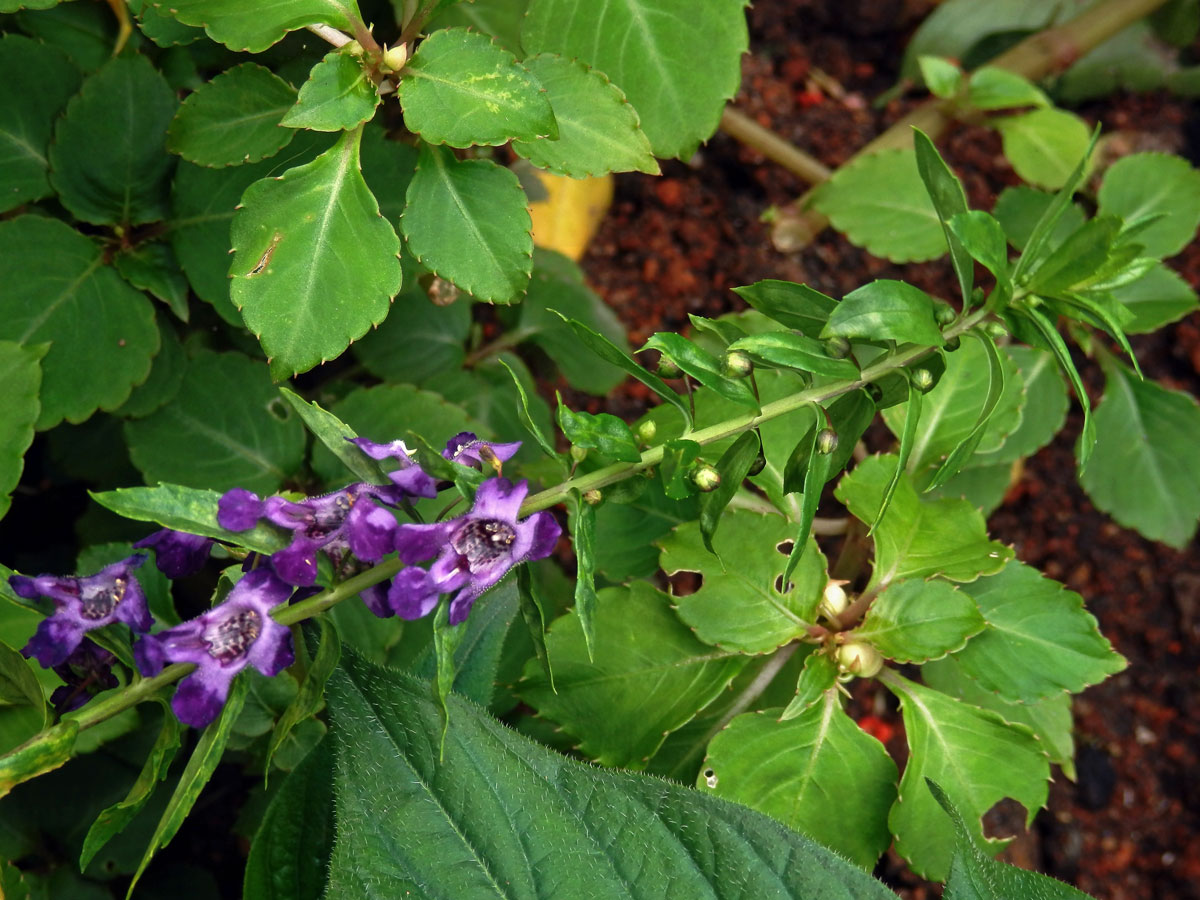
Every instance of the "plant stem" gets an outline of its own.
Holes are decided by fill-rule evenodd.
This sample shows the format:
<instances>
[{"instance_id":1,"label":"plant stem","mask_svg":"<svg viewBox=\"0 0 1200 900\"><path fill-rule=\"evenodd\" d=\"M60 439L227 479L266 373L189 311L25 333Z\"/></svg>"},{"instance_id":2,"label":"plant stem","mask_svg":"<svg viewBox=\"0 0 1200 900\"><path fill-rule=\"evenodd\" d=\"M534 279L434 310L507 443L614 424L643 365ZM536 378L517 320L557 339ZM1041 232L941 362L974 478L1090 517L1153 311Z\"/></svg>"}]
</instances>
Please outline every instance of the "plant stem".
<instances>
[{"instance_id":1,"label":"plant stem","mask_svg":"<svg viewBox=\"0 0 1200 900\"><path fill-rule=\"evenodd\" d=\"M833 171L819 161L736 109L727 106L722 113L720 129L743 144L756 150L793 173L808 183L819 183L829 179Z\"/></svg>"}]
</instances>

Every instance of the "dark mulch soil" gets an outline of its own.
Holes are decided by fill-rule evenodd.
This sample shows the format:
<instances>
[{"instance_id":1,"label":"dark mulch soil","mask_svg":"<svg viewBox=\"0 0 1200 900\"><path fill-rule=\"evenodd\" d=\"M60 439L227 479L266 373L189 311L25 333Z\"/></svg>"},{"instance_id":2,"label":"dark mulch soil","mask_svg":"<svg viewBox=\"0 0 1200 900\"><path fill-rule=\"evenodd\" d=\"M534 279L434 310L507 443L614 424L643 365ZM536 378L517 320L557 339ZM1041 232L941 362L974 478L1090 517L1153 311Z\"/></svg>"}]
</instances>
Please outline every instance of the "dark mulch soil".
<instances>
[{"instance_id":1,"label":"dark mulch soil","mask_svg":"<svg viewBox=\"0 0 1200 900\"><path fill-rule=\"evenodd\" d=\"M1196 709L1200 667L1200 558L1195 544L1181 553L1145 540L1095 510L1075 481L1072 449L1081 421L1076 413L1056 442L1031 460L990 524L995 537L1013 544L1019 557L1082 594L1108 637L1131 664L1125 672L1086 692L1075 704L1079 781L1056 775L1048 809L1039 814L1032 830L1006 851L1010 860L1071 882L1101 900L1200 897L1200 782L1195 775L1200 758ZM947 262L897 266L871 256L829 230L801 252L783 254L773 248L762 211L793 200L806 188L795 177L719 134L688 164L668 163L661 178L630 176L618 180L616 203L584 260L590 279L629 328L635 347L654 331L684 329L688 313L711 315L745 307L728 289L769 277L800 281L837 297L877 277L902 278L940 296L953 298L956 286ZM869 102L894 82L902 51L914 25L910 3L857 0L766 0L750 11L752 51L745 59L737 107L834 168L899 117L915 101L901 99L878 111ZM1165 94L1116 95L1079 111L1131 149L1165 149L1198 158L1186 127L1194 106ZM973 206L990 209L999 190L1018 181L1003 158L994 131L960 126L939 143L964 180ZM1133 343L1144 371L1200 396L1200 314ZM938 897L940 888L920 882L889 854L879 871L907 898ZM636 385L605 401L612 412L635 414L648 400ZM1171 261L1195 285L1200 283L1200 244ZM1081 359L1095 400L1103 386L1095 366ZM893 705L883 716L899 730Z\"/></svg>"}]
</instances>

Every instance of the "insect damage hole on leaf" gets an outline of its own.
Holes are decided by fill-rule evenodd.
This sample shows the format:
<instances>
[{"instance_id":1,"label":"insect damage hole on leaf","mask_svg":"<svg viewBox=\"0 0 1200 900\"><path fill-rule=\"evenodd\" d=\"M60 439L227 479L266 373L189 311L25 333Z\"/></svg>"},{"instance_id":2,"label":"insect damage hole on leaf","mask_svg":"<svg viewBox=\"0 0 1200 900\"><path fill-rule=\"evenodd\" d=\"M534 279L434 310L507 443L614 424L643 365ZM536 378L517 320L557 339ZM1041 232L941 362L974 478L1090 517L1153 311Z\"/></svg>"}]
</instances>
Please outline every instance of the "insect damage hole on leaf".
<instances>
[{"instance_id":1,"label":"insect damage hole on leaf","mask_svg":"<svg viewBox=\"0 0 1200 900\"><path fill-rule=\"evenodd\" d=\"M256 276L265 271L271 260L279 243L281 242L283 236L280 232L276 232L273 237L271 242L254 267L249 271L245 277L251 277Z\"/></svg>"}]
</instances>

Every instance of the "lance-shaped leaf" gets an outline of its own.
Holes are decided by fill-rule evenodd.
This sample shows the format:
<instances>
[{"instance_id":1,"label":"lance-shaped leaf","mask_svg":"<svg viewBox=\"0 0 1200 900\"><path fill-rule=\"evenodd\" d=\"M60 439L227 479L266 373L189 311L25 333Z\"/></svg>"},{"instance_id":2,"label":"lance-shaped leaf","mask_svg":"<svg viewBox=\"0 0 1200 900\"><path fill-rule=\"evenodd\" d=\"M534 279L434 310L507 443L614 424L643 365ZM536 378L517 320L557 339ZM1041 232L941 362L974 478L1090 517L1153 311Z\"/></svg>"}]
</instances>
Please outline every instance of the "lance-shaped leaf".
<instances>
[{"instance_id":1,"label":"lance-shaped leaf","mask_svg":"<svg viewBox=\"0 0 1200 900\"><path fill-rule=\"evenodd\" d=\"M713 0L699 5L689 0L600 0L587 16L581 16L575 0L532 0L522 29L521 40L526 53L552 52L580 60L606 74L623 91L638 112L655 156L687 158L716 130L724 103L734 95L740 82L740 57L749 45L743 0Z\"/></svg>"},{"instance_id":2,"label":"lance-shaped leaf","mask_svg":"<svg viewBox=\"0 0 1200 900\"><path fill-rule=\"evenodd\" d=\"M755 363L766 366L788 368L841 379L856 379L859 373L858 367L851 358L832 358L826 350L824 343L812 338L787 332L767 332L738 339L729 345L728 350L739 350L748 354Z\"/></svg>"},{"instance_id":3,"label":"lance-shaped leaf","mask_svg":"<svg viewBox=\"0 0 1200 900\"><path fill-rule=\"evenodd\" d=\"M935 319L932 298L923 291L904 282L880 278L846 295L834 310L821 334L823 338L836 336L877 340L888 339L900 342L911 342L929 346L941 346L944 341Z\"/></svg>"},{"instance_id":4,"label":"lance-shaped leaf","mask_svg":"<svg viewBox=\"0 0 1200 900\"><path fill-rule=\"evenodd\" d=\"M710 552L716 553L712 540L722 518L723 511L740 489L743 482L761 452L760 439L756 431L747 431L724 452L716 465L720 480L719 486L701 496L699 525L702 539Z\"/></svg>"},{"instance_id":5,"label":"lance-shaped leaf","mask_svg":"<svg viewBox=\"0 0 1200 900\"><path fill-rule=\"evenodd\" d=\"M387 485L389 481L378 462L368 456L350 441L359 436L335 415L314 402L309 402L285 387L279 387L280 394L298 414L308 428L358 479L375 484Z\"/></svg>"},{"instance_id":6,"label":"lance-shaped leaf","mask_svg":"<svg viewBox=\"0 0 1200 900\"><path fill-rule=\"evenodd\" d=\"M607 588L599 592L595 621L594 659L589 658L579 618L573 611L553 622L547 635L547 649L555 670L554 693L537 661L528 662L518 693L543 716L560 723L565 731L580 740L580 750L603 764L642 768L661 744L666 733L682 726L715 699L746 662L742 655L717 650L699 641L671 610L668 597L643 581L635 581L630 587Z\"/></svg>"},{"instance_id":7,"label":"lance-shaped leaf","mask_svg":"<svg viewBox=\"0 0 1200 900\"><path fill-rule=\"evenodd\" d=\"M1054 324L1040 309L1022 308L1019 313L1032 324L1034 329L1053 353L1060 367L1069 380L1083 411L1084 421L1081 435L1076 447L1076 453L1081 475L1085 472L1088 462L1096 443L1096 426L1092 415L1090 398L1071 357L1069 349Z\"/></svg>"},{"instance_id":8,"label":"lance-shaped leaf","mask_svg":"<svg viewBox=\"0 0 1200 900\"><path fill-rule=\"evenodd\" d=\"M185 100L172 121L167 136L167 149L198 165L216 167L253 163L274 155L292 140L295 132L280 126L280 120L296 101L296 90L269 70L253 63L243 63L221 73L200 87Z\"/></svg>"},{"instance_id":9,"label":"lance-shaped leaf","mask_svg":"<svg viewBox=\"0 0 1200 900\"><path fill-rule=\"evenodd\" d=\"M1006 371L1006 390L998 410L992 419L997 437L1006 418L1002 410L1008 401L1007 396L1019 385L1024 386L1019 425L1005 438L999 448L987 451L980 449L970 464L991 466L1016 460L1031 455L1049 443L1061 429L1069 406L1068 394L1052 353L1029 347L1009 345L1002 354L1016 364L1016 371ZM986 437L983 446L989 446Z\"/></svg>"},{"instance_id":10,"label":"lance-shaped leaf","mask_svg":"<svg viewBox=\"0 0 1200 900\"><path fill-rule=\"evenodd\" d=\"M50 153L51 181L61 201L78 219L97 224L136 224L166 219L169 180L174 161L165 151L165 134L178 105L174 92L144 56L115 57L87 79L58 122Z\"/></svg>"},{"instance_id":11,"label":"lance-shaped leaf","mask_svg":"<svg viewBox=\"0 0 1200 900\"><path fill-rule=\"evenodd\" d=\"M274 374L300 373L341 354L348 345L386 317L390 301L400 288L399 241L393 228L380 214L377 202L362 178L359 161L360 130L345 133L334 146L312 162L274 178L261 179L246 190L230 230L233 249L231 298L271 359Z\"/></svg>"},{"instance_id":12,"label":"lance-shaped leaf","mask_svg":"<svg viewBox=\"0 0 1200 900\"><path fill-rule=\"evenodd\" d=\"M381 99L376 84L370 77L361 53L355 54L343 48L329 53L311 70L308 80L301 86L298 97L279 123L286 128L304 128L312 130L333 132L353 129L373 116Z\"/></svg>"},{"instance_id":13,"label":"lance-shaped leaf","mask_svg":"<svg viewBox=\"0 0 1200 900\"><path fill-rule=\"evenodd\" d=\"M885 658L902 663L922 663L961 649L973 635L978 635L986 624L972 598L948 582L937 580L911 579L891 585L875 598L861 624L853 631L853 639L871 643Z\"/></svg>"},{"instance_id":14,"label":"lance-shaped leaf","mask_svg":"<svg viewBox=\"0 0 1200 900\"><path fill-rule=\"evenodd\" d=\"M957 499L927 500L919 496L909 477L905 474L896 488L891 505L875 527L875 561L870 586L885 586L894 581L937 574L954 581L971 582L981 575L998 572L1013 555L1012 549L988 539L982 514L966 501ZM897 463L895 455L873 456L861 463L839 483L834 495L862 522L876 521L883 495L894 474Z\"/></svg>"},{"instance_id":15,"label":"lance-shaped leaf","mask_svg":"<svg viewBox=\"0 0 1200 900\"><path fill-rule=\"evenodd\" d=\"M577 568L574 595L574 612L584 639L589 658L594 658L596 651L596 625L598 597L595 586L596 552L596 508L576 495L571 518L572 545L577 559Z\"/></svg>"},{"instance_id":16,"label":"lance-shaped leaf","mask_svg":"<svg viewBox=\"0 0 1200 900\"><path fill-rule=\"evenodd\" d=\"M927 489L939 487L962 468L982 443L1001 400L1006 384L1005 371L1002 357L990 335L977 329L967 333L983 348L987 369L987 387L983 401L971 430L956 444L945 459L934 472ZM1014 392L1018 402L1017 411L1019 417L1020 392ZM1012 368L1011 360L1008 367Z\"/></svg>"},{"instance_id":17,"label":"lance-shaped leaf","mask_svg":"<svg viewBox=\"0 0 1200 900\"><path fill-rule=\"evenodd\" d=\"M42 359L41 408L36 427L44 431L66 419L78 424L98 409L116 409L130 396L134 385L146 380L160 340L152 303L103 262L102 248L64 223L48 217L26 215L0 223L0 284L7 285L0 293L0 340L11 341L28 348L47 343L51 345Z\"/></svg>"},{"instance_id":18,"label":"lance-shaped leaf","mask_svg":"<svg viewBox=\"0 0 1200 900\"><path fill-rule=\"evenodd\" d=\"M1082 597L1026 565L1013 560L1000 573L965 587L976 603L988 626L954 656L965 672L1008 700L1032 702L1057 695L1061 690L1076 693L1125 668L1126 662L1100 633L1094 617L1084 609Z\"/></svg>"},{"instance_id":19,"label":"lance-shaped leaf","mask_svg":"<svg viewBox=\"0 0 1200 900\"><path fill-rule=\"evenodd\" d=\"M267 5L246 3L241 0L171 0L169 7L175 18L187 25L203 27L212 39L236 51L261 52L282 39L287 32L315 24L324 24L352 34L361 17L355 0L277 0Z\"/></svg>"},{"instance_id":20,"label":"lance-shaped leaf","mask_svg":"<svg viewBox=\"0 0 1200 900\"><path fill-rule=\"evenodd\" d=\"M891 841L886 814L896 798L897 768L881 743L861 730L842 708L837 689L826 690L819 701L798 717L781 722L775 709L737 716L711 743L696 787L764 812L870 870Z\"/></svg>"},{"instance_id":21,"label":"lance-shaped leaf","mask_svg":"<svg viewBox=\"0 0 1200 900\"><path fill-rule=\"evenodd\" d=\"M839 671L837 663L830 654L821 652L812 652L804 659L804 667L798 679L794 696L779 717L779 721L786 721L796 718L822 700L828 691L835 686Z\"/></svg>"},{"instance_id":22,"label":"lance-shaped leaf","mask_svg":"<svg viewBox=\"0 0 1200 900\"><path fill-rule=\"evenodd\" d=\"M812 525L823 489L831 474L831 465L834 448L822 447L822 440L831 430L823 430L809 435L810 453L804 476L797 530L782 578L784 586L789 585L792 574L809 550L810 537Z\"/></svg>"},{"instance_id":23,"label":"lance-shaped leaf","mask_svg":"<svg viewBox=\"0 0 1200 900\"><path fill-rule=\"evenodd\" d=\"M924 394L910 379L907 403L902 405L903 413L902 426L899 431L899 443L897 451L898 463L883 495L877 517L870 525L868 535L873 534L875 527L887 511L903 473L907 470L916 438L922 410ZM884 414L885 421L889 420L887 413L897 409L891 406ZM892 418L897 415L893 411Z\"/></svg>"},{"instance_id":24,"label":"lance-shaped leaf","mask_svg":"<svg viewBox=\"0 0 1200 900\"><path fill-rule=\"evenodd\" d=\"M1200 473L1195 464L1195 449L1200 446L1200 410L1195 399L1187 393L1169 390L1152 381L1144 381L1111 358L1104 367L1107 377L1105 393L1094 417L1098 440L1091 462L1079 479L1096 506L1127 527L1134 528L1147 537L1183 550L1195 535L1200 514Z\"/></svg>"},{"instance_id":25,"label":"lance-shaped leaf","mask_svg":"<svg viewBox=\"0 0 1200 900\"><path fill-rule=\"evenodd\" d=\"M660 566L669 575L682 571L703 573L703 584L694 593L676 598L678 615L702 641L727 649L749 654L766 653L806 633L807 626L813 623L826 581L826 566L823 554L811 539L797 569L792 574L790 590L781 582L796 528L782 517L738 510L726 514L724 526L712 540L719 563L706 548L697 522L687 522L658 542L662 550Z\"/></svg>"},{"instance_id":26,"label":"lance-shaped leaf","mask_svg":"<svg viewBox=\"0 0 1200 900\"><path fill-rule=\"evenodd\" d=\"M49 194L47 149L56 117L79 87L80 74L61 50L16 34L8 34L0 38L0 82L6 86L0 101L0 211L6 211Z\"/></svg>"},{"instance_id":27,"label":"lance-shaped leaf","mask_svg":"<svg viewBox=\"0 0 1200 900\"><path fill-rule=\"evenodd\" d=\"M968 208L966 196L960 180L944 161L930 138L918 128L913 132L916 166L937 215L944 238L949 248L951 259L959 284L964 308L970 304L974 278L972 254L959 235L950 226L950 222L955 216L967 213ZM891 196L890 189L885 195Z\"/></svg>"},{"instance_id":28,"label":"lance-shaped leaf","mask_svg":"<svg viewBox=\"0 0 1200 900\"><path fill-rule=\"evenodd\" d=\"M706 387L734 402L758 411L759 407L749 386L743 381L727 377L722 374L719 359L686 338L673 333L661 332L651 336L642 349L657 349L675 363L682 370Z\"/></svg>"},{"instance_id":29,"label":"lance-shaped leaf","mask_svg":"<svg viewBox=\"0 0 1200 900\"><path fill-rule=\"evenodd\" d=\"M517 372L506 360L500 359L499 363L507 370L520 401L521 422L533 437L545 455L552 459L559 460L559 456L550 437L546 434L532 415L530 395L532 388L528 391Z\"/></svg>"},{"instance_id":30,"label":"lance-shaped leaf","mask_svg":"<svg viewBox=\"0 0 1200 900\"><path fill-rule=\"evenodd\" d=\"M67 719L39 733L33 738L11 751L0 757L0 798L6 796L15 786L61 767L71 758L79 728L78 721Z\"/></svg>"},{"instance_id":31,"label":"lance-shaped leaf","mask_svg":"<svg viewBox=\"0 0 1200 900\"><path fill-rule=\"evenodd\" d=\"M887 818L899 852L925 878L944 879L949 869L955 833L931 794L925 788L926 777L939 782L967 814L972 840L983 849L996 853L1007 842L985 838L980 819L991 806L1008 796L1025 806L1028 824L1046 801L1049 764L1035 736L1024 726L1007 724L997 713L977 708L888 672L882 680L899 699L910 753L899 787L899 797Z\"/></svg>"},{"instance_id":32,"label":"lance-shaped leaf","mask_svg":"<svg viewBox=\"0 0 1200 900\"><path fill-rule=\"evenodd\" d=\"M764 280L748 286L734 288L733 291L755 309L787 327L798 331L808 337L815 338L819 336L837 305L837 301L806 285L777 280Z\"/></svg>"},{"instance_id":33,"label":"lance-shaped leaf","mask_svg":"<svg viewBox=\"0 0 1200 900\"><path fill-rule=\"evenodd\" d=\"M553 669L547 650L546 639L546 621L544 611L545 607L535 580L531 575L529 564L517 566L516 584L519 609L525 624L538 661L552 692L556 691Z\"/></svg>"},{"instance_id":34,"label":"lance-shaped leaf","mask_svg":"<svg viewBox=\"0 0 1200 900\"><path fill-rule=\"evenodd\" d=\"M415 175L407 190L407 206L400 223L409 252L426 268L447 279L480 300L498 303L512 303L526 290L532 269L533 242L527 200L515 174L489 160L457 160L449 149L424 144Z\"/></svg>"},{"instance_id":35,"label":"lance-shaped leaf","mask_svg":"<svg viewBox=\"0 0 1200 900\"><path fill-rule=\"evenodd\" d=\"M10 493L18 484L23 468L23 458L34 437L35 426L40 412L39 391L42 379L41 361L49 348L45 345L22 346L10 341L0 341L0 396L4 397L4 415L0 422L0 519L7 511L10 504Z\"/></svg>"},{"instance_id":36,"label":"lance-shaped leaf","mask_svg":"<svg viewBox=\"0 0 1200 900\"><path fill-rule=\"evenodd\" d=\"M538 81L518 62L515 56L484 35L461 28L451 28L434 31L422 43L403 70L398 89L406 126L431 144L448 144L455 147L504 144L509 140L531 141L543 137L556 139L559 134L554 113Z\"/></svg>"},{"instance_id":37,"label":"lance-shaped leaf","mask_svg":"<svg viewBox=\"0 0 1200 900\"><path fill-rule=\"evenodd\" d=\"M1182 157L1159 153L1140 153L1123 157L1106 170L1098 195L1100 214L1112 213L1121 216L1127 227L1155 215L1159 218L1137 232L1136 241L1144 246L1147 255L1162 257L1171 256L1183 249L1194 237L1200 220L1200 173Z\"/></svg>"}]
</instances>

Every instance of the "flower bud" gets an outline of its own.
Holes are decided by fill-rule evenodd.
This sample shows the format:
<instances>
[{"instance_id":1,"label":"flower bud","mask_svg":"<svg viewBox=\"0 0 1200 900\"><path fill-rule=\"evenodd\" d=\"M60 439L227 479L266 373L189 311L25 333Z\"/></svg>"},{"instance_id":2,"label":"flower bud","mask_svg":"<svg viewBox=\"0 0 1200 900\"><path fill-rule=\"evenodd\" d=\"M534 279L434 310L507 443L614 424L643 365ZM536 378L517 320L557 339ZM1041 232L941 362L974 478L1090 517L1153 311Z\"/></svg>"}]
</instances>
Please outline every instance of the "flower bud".
<instances>
[{"instance_id":1,"label":"flower bud","mask_svg":"<svg viewBox=\"0 0 1200 900\"><path fill-rule=\"evenodd\" d=\"M871 382L866 385L866 390L871 399L876 403L878 403L882 401L884 397L883 389L875 382Z\"/></svg>"},{"instance_id":2,"label":"flower bud","mask_svg":"<svg viewBox=\"0 0 1200 900\"><path fill-rule=\"evenodd\" d=\"M591 506L597 506L603 501L603 493L598 489L590 489L582 493L582 498L584 502Z\"/></svg>"},{"instance_id":3,"label":"flower bud","mask_svg":"<svg viewBox=\"0 0 1200 900\"><path fill-rule=\"evenodd\" d=\"M847 357L851 350L851 344L847 338L840 336L836 336L830 338L825 341L825 349L827 354L832 358L841 359Z\"/></svg>"},{"instance_id":4,"label":"flower bud","mask_svg":"<svg viewBox=\"0 0 1200 900\"><path fill-rule=\"evenodd\" d=\"M678 378L683 374L678 365L669 357L665 354L661 354L657 366L657 374L664 378Z\"/></svg>"},{"instance_id":5,"label":"flower bud","mask_svg":"<svg viewBox=\"0 0 1200 900\"><path fill-rule=\"evenodd\" d=\"M588 449L572 444L569 451L571 459L577 463L584 461L588 453Z\"/></svg>"},{"instance_id":6,"label":"flower bud","mask_svg":"<svg viewBox=\"0 0 1200 900\"><path fill-rule=\"evenodd\" d=\"M765 457L761 451L760 451L748 470L747 475L752 476L759 474L765 468L766 462Z\"/></svg>"},{"instance_id":7,"label":"flower bud","mask_svg":"<svg viewBox=\"0 0 1200 900\"><path fill-rule=\"evenodd\" d=\"M711 465L702 463L697 465L691 470L690 475L693 484L702 492L710 492L716 489L721 483L721 477L718 471Z\"/></svg>"},{"instance_id":8,"label":"flower bud","mask_svg":"<svg viewBox=\"0 0 1200 900\"><path fill-rule=\"evenodd\" d=\"M944 347L948 352L952 352L958 349L961 343L960 339L957 335L946 340Z\"/></svg>"},{"instance_id":9,"label":"flower bud","mask_svg":"<svg viewBox=\"0 0 1200 900\"><path fill-rule=\"evenodd\" d=\"M638 424L636 431L637 436L644 444L650 444L655 438L657 431L657 427L655 421L651 419L647 419Z\"/></svg>"},{"instance_id":10,"label":"flower bud","mask_svg":"<svg viewBox=\"0 0 1200 900\"><path fill-rule=\"evenodd\" d=\"M939 325L947 325L954 321L957 316L955 309L944 301L935 301L934 308L934 312L935 318Z\"/></svg>"},{"instance_id":11,"label":"flower bud","mask_svg":"<svg viewBox=\"0 0 1200 900\"><path fill-rule=\"evenodd\" d=\"M819 607L819 613L828 619L836 618L846 609L849 604L848 596L842 586L842 582L835 580L830 580L825 587L822 600Z\"/></svg>"},{"instance_id":12,"label":"flower bud","mask_svg":"<svg viewBox=\"0 0 1200 900\"><path fill-rule=\"evenodd\" d=\"M722 359L722 375L733 378L740 378L748 376L754 368L751 358L745 353L739 350L730 350L725 353Z\"/></svg>"},{"instance_id":13,"label":"flower bud","mask_svg":"<svg viewBox=\"0 0 1200 900\"><path fill-rule=\"evenodd\" d=\"M933 387L935 382L932 374L928 369L918 368L912 372L911 376L913 385L922 393L926 393Z\"/></svg>"},{"instance_id":14,"label":"flower bud","mask_svg":"<svg viewBox=\"0 0 1200 900\"><path fill-rule=\"evenodd\" d=\"M392 72L396 72L403 68L408 59L408 50L406 45L402 44L385 51L382 57L382 67L385 71Z\"/></svg>"},{"instance_id":15,"label":"flower bud","mask_svg":"<svg viewBox=\"0 0 1200 900\"><path fill-rule=\"evenodd\" d=\"M993 320L985 323L983 327L985 332L994 339L999 339L1008 335L1008 331L1002 322Z\"/></svg>"},{"instance_id":16,"label":"flower bud","mask_svg":"<svg viewBox=\"0 0 1200 900\"><path fill-rule=\"evenodd\" d=\"M816 445L818 452L827 455L833 453L837 448L839 442L837 433L832 428L823 428L818 433L816 437Z\"/></svg>"},{"instance_id":17,"label":"flower bud","mask_svg":"<svg viewBox=\"0 0 1200 900\"><path fill-rule=\"evenodd\" d=\"M875 648L867 643L852 641L841 646L838 650L837 657L838 665L842 672L862 678L869 678L878 674L883 666L883 658Z\"/></svg>"}]
</instances>

